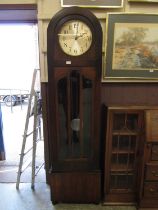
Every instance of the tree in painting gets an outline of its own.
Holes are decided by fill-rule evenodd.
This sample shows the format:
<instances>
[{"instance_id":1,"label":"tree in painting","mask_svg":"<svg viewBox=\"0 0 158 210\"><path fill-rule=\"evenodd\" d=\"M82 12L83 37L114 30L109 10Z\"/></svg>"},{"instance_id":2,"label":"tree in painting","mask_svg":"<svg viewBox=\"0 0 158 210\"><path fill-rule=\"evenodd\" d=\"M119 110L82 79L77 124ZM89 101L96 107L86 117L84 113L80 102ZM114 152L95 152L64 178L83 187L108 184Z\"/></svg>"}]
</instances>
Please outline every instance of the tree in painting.
<instances>
[{"instance_id":1,"label":"tree in painting","mask_svg":"<svg viewBox=\"0 0 158 210\"><path fill-rule=\"evenodd\" d=\"M116 23L115 25L114 42L113 63L113 69L116 70L137 70L154 69L158 69L158 30L155 26L155 25L152 26L148 24L141 24L144 25L138 24L134 24L132 23L128 24Z\"/></svg>"}]
</instances>

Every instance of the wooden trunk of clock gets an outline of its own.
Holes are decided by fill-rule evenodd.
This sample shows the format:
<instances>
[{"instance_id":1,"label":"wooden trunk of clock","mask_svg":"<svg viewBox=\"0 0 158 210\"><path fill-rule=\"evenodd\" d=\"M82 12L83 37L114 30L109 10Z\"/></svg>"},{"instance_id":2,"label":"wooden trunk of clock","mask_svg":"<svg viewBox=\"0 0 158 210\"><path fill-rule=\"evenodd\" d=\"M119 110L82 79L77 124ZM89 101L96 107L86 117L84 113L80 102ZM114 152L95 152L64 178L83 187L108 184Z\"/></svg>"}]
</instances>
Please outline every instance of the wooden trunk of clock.
<instances>
[{"instance_id":1,"label":"wooden trunk of clock","mask_svg":"<svg viewBox=\"0 0 158 210\"><path fill-rule=\"evenodd\" d=\"M48 139L49 147L48 149L50 173L49 175L51 191L51 198L54 203L58 202L75 203L82 203L99 202L101 197L101 175L99 150L100 146L99 138L100 118L100 83L101 69L102 33L100 24L94 15L86 9L74 7L64 9L57 13L50 22L48 28L48 35L47 39L48 43L48 100L47 108L48 114ZM75 42L78 48L72 45Z\"/></svg>"}]
</instances>

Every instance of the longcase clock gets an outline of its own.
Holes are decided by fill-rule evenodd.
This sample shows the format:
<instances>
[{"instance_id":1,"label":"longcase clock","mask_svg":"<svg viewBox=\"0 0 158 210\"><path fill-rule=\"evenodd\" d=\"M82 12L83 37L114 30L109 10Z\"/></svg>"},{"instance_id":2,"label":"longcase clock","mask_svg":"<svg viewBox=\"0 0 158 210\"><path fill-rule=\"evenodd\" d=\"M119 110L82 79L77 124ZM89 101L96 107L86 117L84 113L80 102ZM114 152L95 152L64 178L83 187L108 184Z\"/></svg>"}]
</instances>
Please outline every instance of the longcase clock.
<instances>
[{"instance_id":1,"label":"longcase clock","mask_svg":"<svg viewBox=\"0 0 158 210\"><path fill-rule=\"evenodd\" d=\"M100 125L100 87L101 79L102 57L102 32L100 24L96 17L87 9L75 7L69 7L61 10L53 17L48 26L47 37L48 69L48 132L50 175L51 198L53 203L60 202L82 203L99 202L101 195L101 180L100 157L100 138L99 133Z\"/></svg>"}]
</instances>

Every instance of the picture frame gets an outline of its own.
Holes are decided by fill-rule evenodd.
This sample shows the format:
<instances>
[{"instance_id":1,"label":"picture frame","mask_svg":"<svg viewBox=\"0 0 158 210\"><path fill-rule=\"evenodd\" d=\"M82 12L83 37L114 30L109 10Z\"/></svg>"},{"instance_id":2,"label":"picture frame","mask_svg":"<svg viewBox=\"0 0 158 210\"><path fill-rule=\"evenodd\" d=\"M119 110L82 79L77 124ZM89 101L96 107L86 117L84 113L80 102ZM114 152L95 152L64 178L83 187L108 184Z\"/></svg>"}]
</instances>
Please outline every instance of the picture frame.
<instances>
[{"instance_id":1,"label":"picture frame","mask_svg":"<svg viewBox=\"0 0 158 210\"><path fill-rule=\"evenodd\" d=\"M118 82L122 81L137 82L156 82L158 79L158 14L147 14L125 13L107 13L107 22L106 29L107 29L105 49L105 67L103 73L103 81L110 82L114 81Z\"/></svg>"},{"instance_id":2,"label":"picture frame","mask_svg":"<svg viewBox=\"0 0 158 210\"><path fill-rule=\"evenodd\" d=\"M61 0L61 6L64 7L77 6L91 8L122 8L123 6L123 0Z\"/></svg>"},{"instance_id":3,"label":"picture frame","mask_svg":"<svg viewBox=\"0 0 158 210\"><path fill-rule=\"evenodd\" d=\"M130 2L133 3L131 2L138 3L136 2L141 3L158 3L158 0L128 0L129 4Z\"/></svg>"}]
</instances>

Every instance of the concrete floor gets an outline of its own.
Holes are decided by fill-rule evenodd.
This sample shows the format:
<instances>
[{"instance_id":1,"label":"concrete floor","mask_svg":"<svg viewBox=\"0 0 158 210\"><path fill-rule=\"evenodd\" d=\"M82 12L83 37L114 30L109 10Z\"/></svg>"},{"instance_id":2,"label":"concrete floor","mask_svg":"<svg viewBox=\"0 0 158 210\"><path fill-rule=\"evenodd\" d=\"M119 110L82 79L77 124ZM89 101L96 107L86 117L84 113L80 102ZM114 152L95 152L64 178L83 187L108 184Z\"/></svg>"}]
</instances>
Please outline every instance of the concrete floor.
<instances>
[{"instance_id":1,"label":"concrete floor","mask_svg":"<svg viewBox=\"0 0 158 210\"><path fill-rule=\"evenodd\" d=\"M0 210L136 210L136 208L131 206L123 206L125 207L117 206L108 206L89 204L59 204L53 205L50 199L50 193L49 186L45 182L45 176L44 169L42 169L41 174L37 175L35 184L35 188L34 192L31 188L30 180L30 175L31 169L27 170L23 179L21 184L20 182L19 190L16 189L16 174L17 168L19 161L19 155L21 147L22 141L22 135L24 131L25 119L26 114L27 106L23 106L22 111L19 106L14 107L12 114L8 107L3 106L2 108L4 119L4 127L6 154L7 160L0 163ZM39 161L41 161L43 157L43 152L42 154L43 147L41 146L40 150L37 151L37 160L39 152L40 154Z\"/></svg>"},{"instance_id":2,"label":"concrete floor","mask_svg":"<svg viewBox=\"0 0 158 210\"><path fill-rule=\"evenodd\" d=\"M136 208L134 207L111 207L99 205L89 204L60 204L52 205L51 201L50 200L50 194L49 187L44 183L36 183L34 192L30 187L30 183L24 183L20 184L20 186L19 190L16 190L16 188L15 184L11 183L3 184L1 182L0 187L0 210L136 210Z\"/></svg>"}]
</instances>

